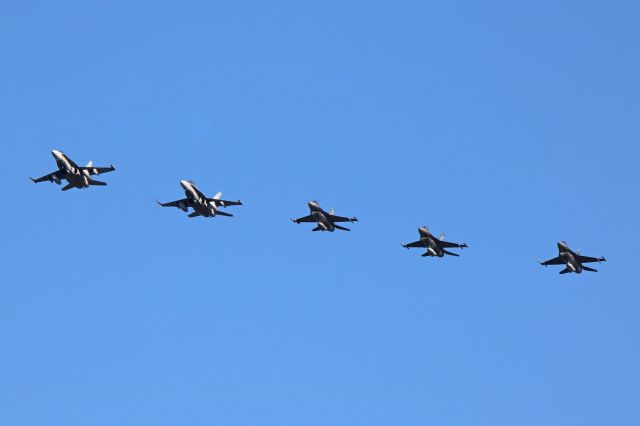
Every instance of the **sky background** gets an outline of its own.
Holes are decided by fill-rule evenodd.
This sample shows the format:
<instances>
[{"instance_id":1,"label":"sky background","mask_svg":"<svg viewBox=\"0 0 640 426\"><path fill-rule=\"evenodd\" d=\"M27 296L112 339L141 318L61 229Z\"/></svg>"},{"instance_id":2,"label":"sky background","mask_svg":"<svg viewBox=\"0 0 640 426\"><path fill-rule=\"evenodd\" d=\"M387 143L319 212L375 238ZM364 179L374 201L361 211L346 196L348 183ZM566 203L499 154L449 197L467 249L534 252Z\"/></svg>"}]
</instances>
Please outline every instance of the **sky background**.
<instances>
[{"instance_id":1,"label":"sky background","mask_svg":"<svg viewBox=\"0 0 640 426\"><path fill-rule=\"evenodd\" d=\"M49 2L12 2L0 4L0 139L3 150L0 269L0 425L569 425L640 425L640 289L637 276L640 82L640 3L633 1L423 1ZM79 164L115 165L118 171L102 176L109 186L63 192L55 185L28 181L56 169L50 150L61 149ZM204 192L244 201L231 218L191 219L177 209L161 209L155 202L182 198L181 179L193 179ZM558 275L560 267L541 268L536 261L556 256L558 239L587 255L608 257L598 274ZM457 258L421 258L419 250L404 251L398 243L416 241L420 224L470 246ZM310 224L293 225L288 219L308 214L306 202L312 198L339 214L358 217L352 232L312 233Z\"/></svg>"}]
</instances>

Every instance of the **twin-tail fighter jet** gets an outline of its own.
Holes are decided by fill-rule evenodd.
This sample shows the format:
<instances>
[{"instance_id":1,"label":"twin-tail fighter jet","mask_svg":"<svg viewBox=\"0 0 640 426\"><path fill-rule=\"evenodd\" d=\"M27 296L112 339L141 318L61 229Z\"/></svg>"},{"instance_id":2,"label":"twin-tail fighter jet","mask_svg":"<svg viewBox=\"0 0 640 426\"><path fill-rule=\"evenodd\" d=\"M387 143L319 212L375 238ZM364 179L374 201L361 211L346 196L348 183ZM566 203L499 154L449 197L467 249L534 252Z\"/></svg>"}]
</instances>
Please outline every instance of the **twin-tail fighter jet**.
<instances>
[{"instance_id":1,"label":"twin-tail fighter jet","mask_svg":"<svg viewBox=\"0 0 640 426\"><path fill-rule=\"evenodd\" d=\"M295 223L299 224L305 222L315 223L318 225L311 231L326 231L333 232L337 229L345 231L350 231L350 229L335 224L338 222L355 222L359 220L355 217L343 217L334 215L334 208L327 212L322 209L317 201L311 201L307 203L310 210L310 215L295 219L290 219Z\"/></svg>"},{"instance_id":2,"label":"twin-tail fighter jet","mask_svg":"<svg viewBox=\"0 0 640 426\"><path fill-rule=\"evenodd\" d=\"M420 236L420 240L411 243L403 244L402 245L405 249L414 248L425 248L428 250L420 256L424 257L431 256L443 257L445 254L452 256L459 256L458 254L445 250L447 248L464 248L468 247L466 243L461 243L461 244L444 241L444 233L438 238L434 237L426 226L418 228Z\"/></svg>"},{"instance_id":3,"label":"twin-tail fighter jet","mask_svg":"<svg viewBox=\"0 0 640 426\"><path fill-rule=\"evenodd\" d=\"M583 271L596 272L598 270L583 265L583 263L603 262L607 260L603 257L596 258L594 257L583 256L579 250L576 252L570 249L565 241L557 242L559 253L558 257L539 263L544 266L553 265L565 265L565 269L561 270L559 274L571 273L571 272L579 274Z\"/></svg>"},{"instance_id":4,"label":"twin-tail fighter jet","mask_svg":"<svg viewBox=\"0 0 640 426\"><path fill-rule=\"evenodd\" d=\"M59 185L65 179L68 183L61 190L66 191L72 188L87 188L90 186L107 186L105 182L94 180L92 176L114 171L115 167L112 165L108 167L95 167L91 161L84 167L79 166L65 154L57 150L53 150L52 154L56 161L58 170L36 179L30 178L35 183L46 181L54 182Z\"/></svg>"},{"instance_id":5,"label":"twin-tail fighter jet","mask_svg":"<svg viewBox=\"0 0 640 426\"><path fill-rule=\"evenodd\" d=\"M242 205L242 201L230 201L221 199L221 192L219 192L212 198L206 197L197 187L192 181L181 180L180 184L183 188L185 192L186 198L179 200L165 203L157 202L163 207L176 207L187 213L190 206L194 211L188 215L191 218L199 216L210 217L212 218L218 215L232 217L233 215L220 210L219 207L224 207L238 205Z\"/></svg>"}]
</instances>

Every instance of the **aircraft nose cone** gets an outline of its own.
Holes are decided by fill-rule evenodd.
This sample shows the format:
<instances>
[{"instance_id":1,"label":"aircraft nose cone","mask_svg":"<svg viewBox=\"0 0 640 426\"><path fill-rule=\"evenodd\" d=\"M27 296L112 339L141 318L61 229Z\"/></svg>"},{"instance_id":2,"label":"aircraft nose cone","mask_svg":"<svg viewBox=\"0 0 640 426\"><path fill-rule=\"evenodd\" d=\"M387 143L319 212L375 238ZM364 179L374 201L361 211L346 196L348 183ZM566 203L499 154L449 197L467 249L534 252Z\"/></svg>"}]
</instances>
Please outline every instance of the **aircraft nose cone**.
<instances>
[{"instance_id":1,"label":"aircraft nose cone","mask_svg":"<svg viewBox=\"0 0 640 426\"><path fill-rule=\"evenodd\" d=\"M185 180L181 180L180 183L181 186L186 189L189 183Z\"/></svg>"},{"instance_id":2,"label":"aircraft nose cone","mask_svg":"<svg viewBox=\"0 0 640 426\"><path fill-rule=\"evenodd\" d=\"M57 150L52 150L51 153L54 158L59 158L61 156L61 152Z\"/></svg>"}]
</instances>

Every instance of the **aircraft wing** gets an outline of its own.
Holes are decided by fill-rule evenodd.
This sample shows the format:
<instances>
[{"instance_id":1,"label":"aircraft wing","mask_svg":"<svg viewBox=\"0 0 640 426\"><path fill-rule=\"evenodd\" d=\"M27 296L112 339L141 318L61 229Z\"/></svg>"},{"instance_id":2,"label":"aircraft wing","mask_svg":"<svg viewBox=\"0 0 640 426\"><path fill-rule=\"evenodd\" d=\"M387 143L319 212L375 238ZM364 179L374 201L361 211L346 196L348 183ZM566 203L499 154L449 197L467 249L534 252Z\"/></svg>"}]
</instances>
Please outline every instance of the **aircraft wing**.
<instances>
[{"instance_id":1,"label":"aircraft wing","mask_svg":"<svg viewBox=\"0 0 640 426\"><path fill-rule=\"evenodd\" d=\"M358 220L355 217L351 218L343 217L330 214L327 214L326 216L328 220L335 223L336 222L354 222Z\"/></svg>"},{"instance_id":2,"label":"aircraft wing","mask_svg":"<svg viewBox=\"0 0 640 426\"><path fill-rule=\"evenodd\" d=\"M454 248L452 247L459 248L466 248L467 246L465 243L461 244L444 241L438 240L438 244L443 248Z\"/></svg>"},{"instance_id":3,"label":"aircraft wing","mask_svg":"<svg viewBox=\"0 0 640 426\"><path fill-rule=\"evenodd\" d=\"M406 244L402 244L406 249L410 248L427 247L427 242L425 241L424 241L421 240Z\"/></svg>"},{"instance_id":4,"label":"aircraft wing","mask_svg":"<svg viewBox=\"0 0 640 426\"><path fill-rule=\"evenodd\" d=\"M597 258L579 255L578 254L577 260L581 263L587 263L600 262L606 260L603 258Z\"/></svg>"},{"instance_id":5,"label":"aircraft wing","mask_svg":"<svg viewBox=\"0 0 640 426\"><path fill-rule=\"evenodd\" d=\"M244 205L243 204L240 200L234 201L224 200L212 198L205 199L209 202L215 202L217 206L218 205L227 206Z\"/></svg>"},{"instance_id":6,"label":"aircraft wing","mask_svg":"<svg viewBox=\"0 0 640 426\"><path fill-rule=\"evenodd\" d=\"M185 206L185 207L189 207L192 206L192 202L189 198L185 198L183 199L165 203L157 202L163 207L179 207L179 204L181 204Z\"/></svg>"},{"instance_id":7,"label":"aircraft wing","mask_svg":"<svg viewBox=\"0 0 640 426\"><path fill-rule=\"evenodd\" d=\"M317 220L310 215L296 219L292 219L292 221L296 223L309 222L317 222Z\"/></svg>"},{"instance_id":8,"label":"aircraft wing","mask_svg":"<svg viewBox=\"0 0 640 426\"><path fill-rule=\"evenodd\" d=\"M58 179L62 179L64 175L62 171L58 170L56 171L43 176L36 179L31 178L31 179L34 183L38 183L46 181L51 181L54 176L58 178Z\"/></svg>"},{"instance_id":9,"label":"aircraft wing","mask_svg":"<svg viewBox=\"0 0 640 426\"><path fill-rule=\"evenodd\" d=\"M566 263L564 260L562 260L559 256L552 259L542 262L539 263L544 266L551 265L562 265Z\"/></svg>"},{"instance_id":10,"label":"aircraft wing","mask_svg":"<svg viewBox=\"0 0 640 426\"><path fill-rule=\"evenodd\" d=\"M99 175L105 173L110 172L115 170L115 167L112 165L108 167L96 167L92 166L88 167L77 167L81 170L88 170L90 175Z\"/></svg>"}]
</instances>

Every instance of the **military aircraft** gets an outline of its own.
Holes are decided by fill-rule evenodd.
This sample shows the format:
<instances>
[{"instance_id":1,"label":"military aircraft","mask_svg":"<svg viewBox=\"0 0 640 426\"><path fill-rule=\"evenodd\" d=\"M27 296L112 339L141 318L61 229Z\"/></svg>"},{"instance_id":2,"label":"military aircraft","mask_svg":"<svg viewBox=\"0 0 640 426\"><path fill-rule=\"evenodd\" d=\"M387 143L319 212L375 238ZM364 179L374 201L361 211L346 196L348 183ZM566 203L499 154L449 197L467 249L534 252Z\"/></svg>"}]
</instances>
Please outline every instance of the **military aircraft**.
<instances>
[{"instance_id":1,"label":"military aircraft","mask_svg":"<svg viewBox=\"0 0 640 426\"><path fill-rule=\"evenodd\" d=\"M206 197L197 187L192 181L181 180L180 183L184 190L187 198L171 202L165 203L157 202L163 207L176 207L186 212L190 206L194 211L188 215L191 218L199 216L210 217L215 217L216 215L232 217L233 215L220 210L219 207L224 207L238 205L242 205L242 201L230 201L221 199L221 192L219 192L212 198Z\"/></svg>"},{"instance_id":2,"label":"military aircraft","mask_svg":"<svg viewBox=\"0 0 640 426\"><path fill-rule=\"evenodd\" d=\"M90 186L105 186L107 183L92 179L92 176L114 171L115 167L112 165L108 167L95 167L91 161L84 167L79 166L65 154L57 150L51 152L58 166L58 170L36 179L30 178L34 183L46 181L54 182L60 185L63 179L69 183L63 187L61 191L66 191L72 188L87 188Z\"/></svg>"},{"instance_id":3,"label":"military aircraft","mask_svg":"<svg viewBox=\"0 0 640 426\"><path fill-rule=\"evenodd\" d=\"M564 265L567 267L558 273L563 274L572 272L580 274L583 270L593 272L597 272L597 270L583 265L585 263L602 262L607 260L603 257L595 258L593 257L583 256L579 250L576 252L570 249L565 241L557 242L559 253L558 257L545 261L540 261L539 263L544 266L553 265Z\"/></svg>"},{"instance_id":4,"label":"military aircraft","mask_svg":"<svg viewBox=\"0 0 640 426\"><path fill-rule=\"evenodd\" d=\"M445 250L447 248L464 248L468 247L466 243L460 243L462 244L448 242L444 241L444 233L438 238L434 237L426 226L418 227L418 229L420 236L420 240L410 243L400 245L407 249L417 247L427 248L427 250L421 257L432 256L442 257L446 254L452 256L459 256L458 254Z\"/></svg>"},{"instance_id":5,"label":"military aircraft","mask_svg":"<svg viewBox=\"0 0 640 426\"><path fill-rule=\"evenodd\" d=\"M322 209L317 201L311 201L307 203L310 210L310 215L295 219L291 219L293 222L298 224L304 222L316 222L317 226L311 231L326 231L333 232L337 229L347 231L351 229L337 225L336 222L355 222L359 220L355 217L343 217L334 215L334 208L327 212Z\"/></svg>"}]
</instances>

